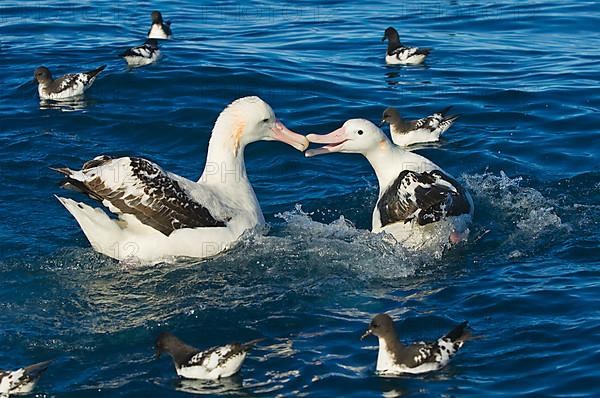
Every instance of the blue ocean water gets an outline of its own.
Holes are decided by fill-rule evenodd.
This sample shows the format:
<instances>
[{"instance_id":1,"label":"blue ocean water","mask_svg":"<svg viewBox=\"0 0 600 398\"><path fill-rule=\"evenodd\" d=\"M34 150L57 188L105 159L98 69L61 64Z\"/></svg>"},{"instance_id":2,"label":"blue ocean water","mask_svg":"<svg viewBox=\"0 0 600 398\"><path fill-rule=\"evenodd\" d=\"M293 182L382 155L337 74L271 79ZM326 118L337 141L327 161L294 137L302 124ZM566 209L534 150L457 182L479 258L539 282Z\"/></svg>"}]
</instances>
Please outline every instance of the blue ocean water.
<instances>
[{"instance_id":1,"label":"blue ocean water","mask_svg":"<svg viewBox=\"0 0 600 398\"><path fill-rule=\"evenodd\" d=\"M0 220L0 368L11 368L51 358L56 360L38 386L37 393L56 397L228 395L253 396L599 396L600 370L600 131L600 5L595 1L384 1L372 4L361 1L232 2L34 1L4 1L0 6ZM417 150L460 179L474 196L476 210L470 243L445 253L410 254L367 232L377 191L374 173L360 156L339 155L310 159L280 143L256 143L246 150L247 169L270 226L267 236L249 236L230 252L206 261L185 261L148 267L127 267L94 252L70 215L55 201L60 177L47 167L61 165L76 167L97 154L133 154L146 157L183 176L197 179L203 167L210 131L218 113L230 100L247 95L260 95L290 128L303 133L332 131L348 118L362 117L377 121L384 107L395 106L408 117L420 117L451 104L462 116L441 143ZM403 340L436 339L458 321L469 320L478 339L470 341L447 368L429 376L382 378L375 376L376 340L358 341L373 314L385 311L394 315ZM153 339L166 328L199 347L263 337L267 339L249 356L239 377L215 383L180 382L168 359L153 359ZM80 105L42 110L32 80L34 67L45 64L58 75L103 65L109 64ZM151 9L158 9L173 22L174 39L163 46L163 59L156 65L129 71L117 53L144 40ZM404 42L433 49L426 66L390 67L383 63L382 31L389 25L397 27Z\"/></svg>"}]
</instances>

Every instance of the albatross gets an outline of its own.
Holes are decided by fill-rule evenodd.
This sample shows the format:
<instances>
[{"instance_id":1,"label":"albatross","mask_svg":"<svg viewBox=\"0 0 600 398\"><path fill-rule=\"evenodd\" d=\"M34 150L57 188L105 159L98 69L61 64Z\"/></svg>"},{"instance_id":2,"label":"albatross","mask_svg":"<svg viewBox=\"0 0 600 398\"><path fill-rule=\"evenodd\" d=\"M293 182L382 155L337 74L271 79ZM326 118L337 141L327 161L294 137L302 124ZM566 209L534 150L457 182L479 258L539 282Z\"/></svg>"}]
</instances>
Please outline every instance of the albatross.
<instances>
[{"instance_id":1,"label":"albatross","mask_svg":"<svg viewBox=\"0 0 600 398\"><path fill-rule=\"evenodd\" d=\"M309 157L336 152L361 154L366 157L376 173L379 186L379 196L372 215L372 232L388 232L399 242L409 249L421 249L425 244L444 245L449 242L455 245L468 237L468 228L473 212L473 203L470 195L456 180L429 159L393 144L377 126L365 119L349 119L338 129L326 135L310 134L306 136L310 142L327 145L306 151L305 156Z\"/></svg>"},{"instance_id":2,"label":"albatross","mask_svg":"<svg viewBox=\"0 0 600 398\"><path fill-rule=\"evenodd\" d=\"M118 260L132 260L145 263L151 263L178 256L201 258L213 256L231 247L242 234L265 223L258 201L246 173L244 151L246 145L258 141L281 141L303 152L309 144L305 137L290 130L277 118L269 105L260 98L253 96L235 100L221 112L215 123L209 143L205 169L197 182L164 170L158 165L147 159L132 156L113 158L104 154L86 162L79 171L64 167L54 169L65 176L61 186L81 192L98 201L117 217L111 217L102 209L71 199L57 196L58 200L72 215L95 250Z\"/></svg>"}]
</instances>

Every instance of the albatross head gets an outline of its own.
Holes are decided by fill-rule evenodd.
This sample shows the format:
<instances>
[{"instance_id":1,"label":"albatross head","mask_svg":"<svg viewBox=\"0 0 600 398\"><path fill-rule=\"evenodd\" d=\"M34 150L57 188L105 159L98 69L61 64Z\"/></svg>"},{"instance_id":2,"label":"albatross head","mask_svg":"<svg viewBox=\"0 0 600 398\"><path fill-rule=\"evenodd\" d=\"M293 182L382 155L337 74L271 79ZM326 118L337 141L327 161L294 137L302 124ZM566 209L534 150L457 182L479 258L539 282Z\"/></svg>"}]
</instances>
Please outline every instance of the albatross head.
<instances>
[{"instance_id":1,"label":"albatross head","mask_svg":"<svg viewBox=\"0 0 600 398\"><path fill-rule=\"evenodd\" d=\"M311 143L328 144L322 147L306 151L305 155L308 157L324 154L337 152L346 153L356 153L366 155L370 152L389 145L389 141L385 135L378 127L368 120L362 119L350 119L344 123L342 127L328 134L320 135L314 134L310 134L306 137Z\"/></svg>"},{"instance_id":2,"label":"albatross head","mask_svg":"<svg viewBox=\"0 0 600 398\"><path fill-rule=\"evenodd\" d=\"M251 96L238 99L232 102L220 115L213 130L213 136L225 136L231 145L235 155L248 144L258 141L281 141L291 146L300 151L304 151L308 147L309 143L305 137L290 130L280 121L276 117L270 106L260 98L255 96Z\"/></svg>"}]
</instances>

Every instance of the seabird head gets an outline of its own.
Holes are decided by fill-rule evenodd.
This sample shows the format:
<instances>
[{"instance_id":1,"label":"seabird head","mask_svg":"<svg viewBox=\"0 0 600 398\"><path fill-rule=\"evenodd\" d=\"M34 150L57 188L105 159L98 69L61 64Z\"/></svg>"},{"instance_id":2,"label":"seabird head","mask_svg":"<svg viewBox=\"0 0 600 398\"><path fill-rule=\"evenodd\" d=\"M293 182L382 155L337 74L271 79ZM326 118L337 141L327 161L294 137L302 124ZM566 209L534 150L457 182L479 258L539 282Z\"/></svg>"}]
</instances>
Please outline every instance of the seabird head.
<instances>
[{"instance_id":1,"label":"seabird head","mask_svg":"<svg viewBox=\"0 0 600 398\"><path fill-rule=\"evenodd\" d=\"M219 116L215 124L212 135L228 133L235 155L240 148L244 148L247 144L258 141L281 141L291 146L300 151L304 151L308 147L309 143L305 137L290 130L276 117L271 107L265 102L257 96L251 96L238 99L232 102Z\"/></svg>"},{"instance_id":2,"label":"seabird head","mask_svg":"<svg viewBox=\"0 0 600 398\"><path fill-rule=\"evenodd\" d=\"M170 332L162 332L157 338L155 344L155 355L158 359L162 353L167 353L173 356L179 350L184 346L183 342Z\"/></svg>"},{"instance_id":3,"label":"seabird head","mask_svg":"<svg viewBox=\"0 0 600 398\"><path fill-rule=\"evenodd\" d=\"M151 14L152 23L155 24L162 24L163 22L162 14L158 11L153 11Z\"/></svg>"},{"instance_id":4,"label":"seabird head","mask_svg":"<svg viewBox=\"0 0 600 398\"><path fill-rule=\"evenodd\" d=\"M382 40L382 42L386 40L386 39L391 43L397 42L399 43L400 42L399 37L399 35L396 29L392 27L388 27L385 31Z\"/></svg>"},{"instance_id":5,"label":"seabird head","mask_svg":"<svg viewBox=\"0 0 600 398\"><path fill-rule=\"evenodd\" d=\"M381 126L382 126L386 123L393 124L397 123L401 121L401 117L397 110L393 107L389 107L384 110L384 111L382 115L382 119L380 125Z\"/></svg>"},{"instance_id":6,"label":"seabird head","mask_svg":"<svg viewBox=\"0 0 600 398\"><path fill-rule=\"evenodd\" d=\"M384 338L395 336L395 329L394 324L392 319L389 315L385 314L377 314L372 320L366 332L361 336L361 340L365 338L370 335L374 335L380 338Z\"/></svg>"},{"instance_id":7,"label":"seabird head","mask_svg":"<svg viewBox=\"0 0 600 398\"><path fill-rule=\"evenodd\" d=\"M52 80L52 75L50 71L47 67L42 66L37 68L34 72L34 79L40 84L47 84L51 82Z\"/></svg>"},{"instance_id":8,"label":"seabird head","mask_svg":"<svg viewBox=\"0 0 600 398\"><path fill-rule=\"evenodd\" d=\"M337 152L346 153L357 153L365 155L383 145L389 144L389 141L385 134L375 125L371 122L365 119L350 119L344 123L342 127L328 134L322 135L310 134L306 137L311 143L328 144L322 147L306 151L305 155L309 157L317 155Z\"/></svg>"}]
</instances>

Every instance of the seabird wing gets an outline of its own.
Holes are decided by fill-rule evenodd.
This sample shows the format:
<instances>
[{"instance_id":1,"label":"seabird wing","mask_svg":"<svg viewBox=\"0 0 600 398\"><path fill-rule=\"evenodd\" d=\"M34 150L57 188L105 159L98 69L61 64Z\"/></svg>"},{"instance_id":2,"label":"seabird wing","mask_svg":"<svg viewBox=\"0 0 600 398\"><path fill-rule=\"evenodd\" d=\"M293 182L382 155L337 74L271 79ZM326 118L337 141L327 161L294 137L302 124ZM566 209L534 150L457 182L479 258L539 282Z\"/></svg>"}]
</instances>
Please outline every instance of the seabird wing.
<instances>
[{"instance_id":1,"label":"seabird wing","mask_svg":"<svg viewBox=\"0 0 600 398\"><path fill-rule=\"evenodd\" d=\"M441 358L441 351L437 343L432 343L418 342L404 348L398 360L405 366L409 368L416 368L424 364L438 362Z\"/></svg>"},{"instance_id":2,"label":"seabird wing","mask_svg":"<svg viewBox=\"0 0 600 398\"><path fill-rule=\"evenodd\" d=\"M167 21L165 24L164 22L162 26L164 33L165 31L166 36L168 37L172 35L172 32L170 27L171 23L171 21Z\"/></svg>"},{"instance_id":3,"label":"seabird wing","mask_svg":"<svg viewBox=\"0 0 600 398\"><path fill-rule=\"evenodd\" d=\"M239 344L236 343L223 346L215 347L209 349L198 353L191 358L184 366L201 366L209 372L220 366L221 366L234 356L244 352L241 348Z\"/></svg>"},{"instance_id":4,"label":"seabird wing","mask_svg":"<svg viewBox=\"0 0 600 398\"><path fill-rule=\"evenodd\" d=\"M84 89L87 82L87 79L84 74L79 73L77 74L67 74L56 79L49 84L46 90L48 92L51 94L59 94L68 91L74 93L81 91Z\"/></svg>"},{"instance_id":5,"label":"seabird wing","mask_svg":"<svg viewBox=\"0 0 600 398\"><path fill-rule=\"evenodd\" d=\"M51 362L52 361L46 361L35 364L10 372L0 371L0 394L18 393L26 391L32 388L44 371L46 371Z\"/></svg>"},{"instance_id":6,"label":"seabird wing","mask_svg":"<svg viewBox=\"0 0 600 398\"><path fill-rule=\"evenodd\" d=\"M67 176L62 185L67 188L72 188L85 193L95 199L100 201L114 213L119 215L128 214L135 216L140 222L153 228L168 236L176 230L186 228L213 227L225 227L225 221L215 219L209 210L196 200L182 187L178 181L155 164L145 159L133 157L126 157L114 159L106 156L101 156L84 164L83 168L78 171L62 168L57 170Z\"/></svg>"},{"instance_id":7,"label":"seabird wing","mask_svg":"<svg viewBox=\"0 0 600 398\"><path fill-rule=\"evenodd\" d=\"M151 58L156 50L153 48L149 44L145 44L143 45L131 48L125 51L121 56L124 57L134 57Z\"/></svg>"},{"instance_id":8,"label":"seabird wing","mask_svg":"<svg viewBox=\"0 0 600 398\"><path fill-rule=\"evenodd\" d=\"M420 225L424 225L438 221L446 216L456 216L462 214L468 214L470 210L470 204L466 197L465 191L455 180L438 170L420 173L408 170L404 170L394 182L386 190L378 202L377 207L379 211L382 226L399 222L408 222L415 220Z\"/></svg>"}]
</instances>

